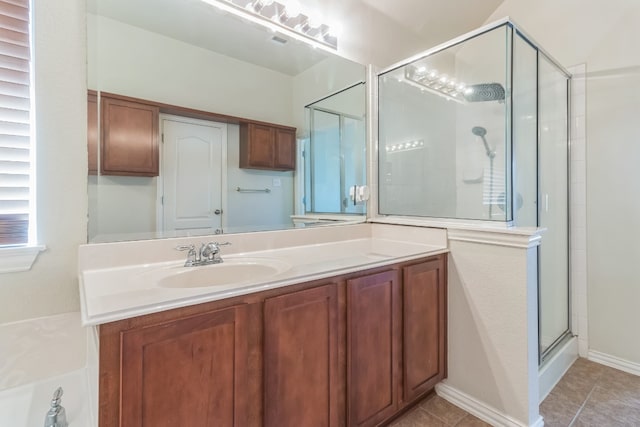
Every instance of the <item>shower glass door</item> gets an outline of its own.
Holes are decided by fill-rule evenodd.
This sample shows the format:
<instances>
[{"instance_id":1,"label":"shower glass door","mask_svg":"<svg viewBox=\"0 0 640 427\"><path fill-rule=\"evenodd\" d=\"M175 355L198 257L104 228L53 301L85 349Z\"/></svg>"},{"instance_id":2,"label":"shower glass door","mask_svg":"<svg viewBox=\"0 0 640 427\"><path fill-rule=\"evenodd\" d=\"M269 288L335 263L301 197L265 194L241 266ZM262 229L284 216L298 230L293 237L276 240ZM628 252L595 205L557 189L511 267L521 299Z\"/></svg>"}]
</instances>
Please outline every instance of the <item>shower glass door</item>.
<instances>
[{"instance_id":1,"label":"shower glass door","mask_svg":"<svg viewBox=\"0 0 640 427\"><path fill-rule=\"evenodd\" d=\"M568 198L568 135L567 128L568 106L568 77L542 55L539 54L538 68L539 136L538 150L539 226L547 229L543 237L539 250L539 310L540 358L542 363L550 352L570 331L569 295Z\"/></svg>"}]
</instances>

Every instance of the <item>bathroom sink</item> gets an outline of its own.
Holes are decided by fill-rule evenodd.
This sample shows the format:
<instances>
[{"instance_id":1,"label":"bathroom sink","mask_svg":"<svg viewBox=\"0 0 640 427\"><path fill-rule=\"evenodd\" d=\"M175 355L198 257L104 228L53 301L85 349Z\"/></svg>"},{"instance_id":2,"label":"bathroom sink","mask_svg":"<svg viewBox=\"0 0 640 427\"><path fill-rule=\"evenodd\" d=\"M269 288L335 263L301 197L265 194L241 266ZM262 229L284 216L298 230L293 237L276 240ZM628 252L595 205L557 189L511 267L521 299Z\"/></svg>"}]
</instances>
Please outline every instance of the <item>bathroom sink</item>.
<instances>
[{"instance_id":1,"label":"bathroom sink","mask_svg":"<svg viewBox=\"0 0 640 427\"><path fill-rule=\"evenodd\" d=\"M290 265L277 259L257 258L239 258L235 259L226 259L223 263L194 267L175 267L168 269L167 273L159 276L156 284L161 287L172 288L191 288L225 286L253 282L260 282L277 275L289 269Z\"/></svg>"}]
</instances>

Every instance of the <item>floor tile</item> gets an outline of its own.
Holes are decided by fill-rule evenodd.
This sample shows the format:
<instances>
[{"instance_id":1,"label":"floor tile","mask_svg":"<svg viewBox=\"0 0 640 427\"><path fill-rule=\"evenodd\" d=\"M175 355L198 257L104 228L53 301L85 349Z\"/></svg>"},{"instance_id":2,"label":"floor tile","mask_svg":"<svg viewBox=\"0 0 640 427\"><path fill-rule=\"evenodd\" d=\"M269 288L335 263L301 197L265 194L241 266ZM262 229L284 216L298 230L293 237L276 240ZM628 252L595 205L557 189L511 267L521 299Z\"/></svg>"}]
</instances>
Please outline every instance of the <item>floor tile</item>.
<instances>
[{"instance_id":1,"label":"floor tile","mask_svg":"<svg viewBox=\"0 0 640 427\"><path fill-rule=\"evenodd\" d=\"M546 427L640 427L640 377L580 358L572 366L540 406L540 411ZM490 426L488 424L450 403L438 396L434 395L420 403L418 407L390 425L394 427L463 427Z\"/></svg>"},{"instance_id":2,"label":"floor tile","mask_svg":"<svg viewBox=\"0 0 640 427\"><path fill-rule=\"evenodd\" d=\"M631 401L625 400L619 398L620 394L618 391L605 389L597 386L592 393L579 414L574 425L579 426L640 426L640 405Z\"/></svg>"},{"instance_id":3,"label":"floor tile","mask_svg":"<svg viewBox=\"0 0 640 427\"><path fill-rule=\"evenodd\" d=\"M557 384L552 391L565 397L567 401L580 406L586 399L595 386L601 374L599 371L590 368L582 367L573 368L573 366Z\"/></svg>"},{"instance_id":4,"label":"floor tile","mask_svg":"<svg viewBox=\"0 0 640 427\"><path fill-rule=\"evenodd\" d=\"M454 426L456 427L491 427L491 425L474 416L469 414L470 415L465 416L459 423Z\"/></svg>"},{"instance_id":5,"label":"floor tile","mask_svg":"<svg viewBox=\"0 0 640 427\"><path fill-rule=\"evenodd\" d=\"M447 424L446 424L437 418L423 410L419 408L416 408L401 418L390 425L390 427L447 427Z\"/></svg>"},{"instance_id":6,"label":"floor tile","mask_svg":"<svg viewBox=\"0 0 640 427\"><path fill-rule=\"evenodd\" d=\"M563 427L568 426L578 412L582 404L574 399L569 398L563 394L556 392L555 388L540 405L540 414L544 419L544 423L546 427Z\"/></svg>"},{"instance_id":7,"label":"floor tile","mask_svg":"<svg viewBox=\"0 0 640 427\"><path fill-rule=\"evenodd\" d=\"M455 425L468 415L468 413L462 409L450 403L444 399L436 395L419 404L419 407L434 416L443 421L448 425L453 426Z\"/></svg>"}]
</instances>

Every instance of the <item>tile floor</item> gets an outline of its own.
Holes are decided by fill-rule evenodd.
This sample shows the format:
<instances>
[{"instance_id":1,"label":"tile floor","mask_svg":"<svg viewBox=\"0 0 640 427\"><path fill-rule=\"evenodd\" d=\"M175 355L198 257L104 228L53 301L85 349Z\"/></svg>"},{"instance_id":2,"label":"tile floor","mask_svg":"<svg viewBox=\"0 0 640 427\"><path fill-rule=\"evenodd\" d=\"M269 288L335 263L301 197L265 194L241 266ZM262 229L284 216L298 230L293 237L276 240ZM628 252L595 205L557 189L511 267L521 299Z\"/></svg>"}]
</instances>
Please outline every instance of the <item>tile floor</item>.
<instances>
[{"instance_id":1,"label":"tile floor","mask_svg":"<svg viewBox=\"0 0 640 427\"><path fill-rule=\"evenodd\" d=\"M580 358L572 366L540 406L540 412L544 419L545 427L640 427L640 377ZM490 426L488 424L437 396L433 395L401 418L392 423L391 427Z\"/></svg>"}]
</instances>

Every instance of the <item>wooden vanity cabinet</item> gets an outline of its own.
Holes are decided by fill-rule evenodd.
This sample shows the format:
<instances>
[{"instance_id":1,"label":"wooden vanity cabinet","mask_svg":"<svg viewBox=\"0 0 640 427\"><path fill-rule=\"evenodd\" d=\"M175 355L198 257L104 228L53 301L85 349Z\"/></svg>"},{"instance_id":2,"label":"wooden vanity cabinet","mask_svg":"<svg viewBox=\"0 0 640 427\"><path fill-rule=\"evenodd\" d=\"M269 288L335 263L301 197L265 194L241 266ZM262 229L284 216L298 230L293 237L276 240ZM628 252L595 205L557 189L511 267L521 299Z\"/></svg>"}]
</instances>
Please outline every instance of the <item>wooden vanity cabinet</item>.
<instances>
[{"instance_id":1,"label":"wooden vanity cabinet","mask_svg":"<svg viewBox=\"0 0 640 427\"><path fill-rule=\"evenodd\" d=\"M275 170L284 171L291 170L295 170L296 162L296 149L295 128L288 128L269 125L261 123L247 122L240 123L240 168Z\"/></svg>"},{"instance_id":2,"label":"wooden vanity cabinet","mask_svg":"<svg viewBox=\"0 0 640 427\"><path fill-rule=\"evenodd\" d=\"M375 426L394 415L398 409L399 354L401 341L400 312L401 308L400 287L397 270L392 270L347 280L347 352L348 426L358 427Z\"/></svg>"},{"instance_id":3,"label":"wooden vanity cabinet","mask_svg":"<svg viewBox=\"0 0 640 427\"><path fill-rule=\"evenodd\" d=\"M423 262L402 267L403 281L403 309L402 313L403 335L403 403L410 403L432 389L440 381L446 377L446 349L447 345L446 336L447 315L446 284L446 257L441 256Z\"/></svg>"},{"instance_id":4,"label":"wooden vanity cabinet","mask_svg":"<svg viewBox=\"0 0 640 427\"><path fill-rule=\"evenodd\" d=\"M282 427L315 426L324 427L385 425L402 410L423 398L446 374L446 254L388 266L123 320L100 326L100 382L99 427L216 426Z\"/></svg>"},{"instance_id":5,"label":"wooden vanity cabinet","mask_svg":"<svg viewBox=\"0 0 640 427\"><path fill-rule=\"evenodd\" d=\"M340 426L339 407L339 392L340 388L339 367L339 339L338 286L335 282L325 285L268 299L264 303L264 392L265 396L264 409L264 427L297 427L302 426L335 427Z\"/></svg>"},{"instance_id":6,"label":"wooden vanity cabinet","mask_svg":"<svg viewBox=\"0 0 640 427\"><path fill-rule=\"evenodd\" d=\"M153 105L102 95L101 100L102 133L101 148L101 174L106 175L141 176L150 177L159 176L159 107Z\"/></svg>"},{"instance_id":7,"label":"wooden vanity cabinet","mask_svg":"<svg viewBox=\"0 0 640 427\"><path fill-rule=\"evenodd\" d=\"M100 359L100 427L216 426L241 427L246 426L248 395L247 371L248 351L248 326L247 305L243 304L222 309L210 311L176 320L119 330L101 329Z\"/></svg>"}]
</instances>

